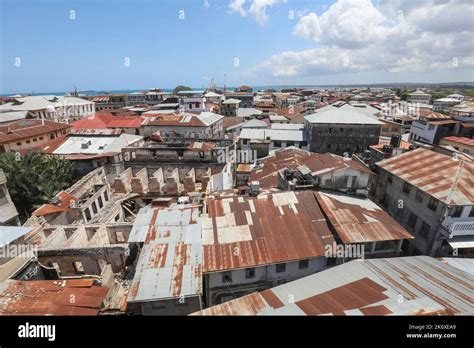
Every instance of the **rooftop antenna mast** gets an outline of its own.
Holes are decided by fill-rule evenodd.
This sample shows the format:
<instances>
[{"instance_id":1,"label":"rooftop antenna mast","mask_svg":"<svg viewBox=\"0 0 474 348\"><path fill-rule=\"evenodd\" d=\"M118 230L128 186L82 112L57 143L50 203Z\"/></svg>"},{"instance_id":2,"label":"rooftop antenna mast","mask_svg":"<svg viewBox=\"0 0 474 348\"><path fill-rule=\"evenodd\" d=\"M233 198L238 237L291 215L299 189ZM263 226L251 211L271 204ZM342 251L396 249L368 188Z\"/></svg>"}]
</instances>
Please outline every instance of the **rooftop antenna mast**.
<instances>
[{"instance_id":1,"label":"rooftop antenna mast","mask_svg":"<svg viewBox=\"0 0 474 348\"><path fill-rule=\"evenodd\" d=\"M224 93L226 90L226 74L224 74Z\"/></svg>"}]
</instances>

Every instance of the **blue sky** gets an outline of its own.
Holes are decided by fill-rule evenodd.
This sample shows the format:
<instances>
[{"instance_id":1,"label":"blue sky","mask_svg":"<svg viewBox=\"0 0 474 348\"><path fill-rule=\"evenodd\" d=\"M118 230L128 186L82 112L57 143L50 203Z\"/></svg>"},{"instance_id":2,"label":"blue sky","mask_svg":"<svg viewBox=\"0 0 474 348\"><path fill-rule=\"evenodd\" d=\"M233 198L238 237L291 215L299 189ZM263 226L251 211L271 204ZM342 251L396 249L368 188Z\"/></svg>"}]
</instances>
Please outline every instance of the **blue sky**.
<instances>
[{"instance_id":1,"label":"blue sky","mask_svg":"<svg viewBox=\"0 0 474 348\"><path fill-rule=\"evenodd\" d=\"M226 73L228 86L240 85L362 83L408 81L433 82L472 80L472 50L447 38L439 42L440 48L451 49L452 56L438 57L436 52L420 56L419 48L431 44L417 38L436 31L429 21L422 26L399 32L405 39L414 43L407 48L414 51L393 60L392 55L379 57L385 64L371 63L374 55L381 54L372 42L382 40L379 45L390 44L376 34L386 29L388 37L397 29L392 22L397 9L365 0L311 1L293 0L201 0L102 0L65 1L61 0L0 0L1 69L0 93L22 93L72 90L75 84L81 90L141 89L155 87L172 88L181 83L195 87L208 86L212 75L218 85L222 85ZM414 10L408 5L403 5L407 21L411 26L410 17ZM465 23L465 28L455 30L472 36L472 27ZM433 5L427 0L421 2L419 7L426 6L428 13ZM456 60L455 69L446 66ZM128 57L131 66L124 66ZM75 20L69 17L74 10ZM184 10L184 19L178 18ZM236 57L240 64L234 67ZM359 40L359 36L372 41ZM347 15L349 20L341 21Z\"/></svg>"}]
</instances>

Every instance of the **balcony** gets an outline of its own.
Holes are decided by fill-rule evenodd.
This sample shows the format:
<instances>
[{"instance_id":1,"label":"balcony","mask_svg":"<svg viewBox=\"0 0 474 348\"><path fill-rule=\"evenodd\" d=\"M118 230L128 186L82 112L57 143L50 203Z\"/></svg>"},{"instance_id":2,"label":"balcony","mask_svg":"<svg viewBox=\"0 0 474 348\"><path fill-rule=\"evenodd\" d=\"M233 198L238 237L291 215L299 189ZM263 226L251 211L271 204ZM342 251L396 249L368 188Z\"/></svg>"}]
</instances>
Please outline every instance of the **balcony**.
<instances>
[{"instance_id":1,"label":"balcony","mask_svg":"<svg viewBox=\"0 0 474 348\"><path fill-rule=\"evenodd\" d=\"M474 235L474 218L466 218L464 219L453 219L443 224L447 229L451 238L455 236L459 236Z\"/></svg>"}]
</instances>

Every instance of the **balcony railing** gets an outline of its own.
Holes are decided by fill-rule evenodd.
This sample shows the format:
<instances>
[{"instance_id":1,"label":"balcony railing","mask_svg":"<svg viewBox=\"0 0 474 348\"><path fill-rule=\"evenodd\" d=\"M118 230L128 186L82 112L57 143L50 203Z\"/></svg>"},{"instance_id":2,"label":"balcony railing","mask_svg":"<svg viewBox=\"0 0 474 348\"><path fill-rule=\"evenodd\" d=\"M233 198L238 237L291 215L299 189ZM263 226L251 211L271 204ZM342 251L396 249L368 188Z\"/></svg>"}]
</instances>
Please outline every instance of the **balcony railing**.
<instances>
[{"instance_id":1,"label":"balcony railing","mask_svg":"<svg viewBox=\"0 0 474 348\"><path fill-rule=\"evenodd\" d=\"M464 220L456 221L452 221L447 224L446 227L449 231L450 237L468 235L473 235L474 233L474 219L462 219Z\"/></svg>"}]
</instances>

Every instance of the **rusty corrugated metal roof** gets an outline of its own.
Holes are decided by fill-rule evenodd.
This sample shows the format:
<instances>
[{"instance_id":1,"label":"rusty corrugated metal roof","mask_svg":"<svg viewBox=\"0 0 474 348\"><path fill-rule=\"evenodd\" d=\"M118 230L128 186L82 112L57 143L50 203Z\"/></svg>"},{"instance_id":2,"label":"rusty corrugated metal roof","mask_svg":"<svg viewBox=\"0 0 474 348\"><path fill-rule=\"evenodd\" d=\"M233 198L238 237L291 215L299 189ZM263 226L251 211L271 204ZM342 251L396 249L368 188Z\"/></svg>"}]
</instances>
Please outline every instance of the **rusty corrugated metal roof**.
<instances>
[{"instance_id":1,"label":"rusty corrugated metal roof","mask_svg":"<svg viewBox=\"0 0 474 348\"><path fill-rule=\"evenodd\" d=\"M128 241L144 241L136 268L136 272L131 286L127 302L133 302L170 299L182 297L195 296L202 294L202 257L201 226L197 207L192 206L183 208L153 208L149 206L140 210L138 217Z\"/></svg>"},{"instance_id":2,"label":"rusty corrugated metal roof","mask_svg":"<svg viewBox=\"0 0 474 348\"><path fill-rule=\"evenodd\" d=\"M410 257L363 260L355 260L297 280L264 291L260 293L255 293L194 313L196 315L470 315L474 314L473 286L474 276L427 256L413 256ZM474 260L469 260L472 268Z\"/></svg>"},{"instance_id":3,"label":"rusty corrugated metal roof","mask_svg":"<svg viewBox=\"0 0 474 348\"><path fill-rule=\"evenodd\" d=\"M207 200L208 214L202 217L203 230L204 266L204 272L211 272L262 265L323 256L325 246L333 243L334 239L320 210L313 192L309 191L289 192L261 194L257 197L239 196L231 193L211 196Z\"/></svg>"},{"instance_id":4,"label":"rusty corrugated metal roof","mask_svg":"<svg viewBox=\"0 0 474 348\"><path fill-rule=\"evenodd\" d=\"M382 161L376 164L380 167L439 200L450 205L470 205L474 204L474 163L451 157L425 149L420 148Z\"/></svg>"},{"instance_id":5,"label":"rusty corrugated metal roof","mask_svg":"<svg viewBox=\"0 0 474 348\"><path fill-rule=\"evenodd\" d=\"M90 279L77 279L75 280L38 280L26 281L8 280L0 285L0 315L76 315L80 316L85 315L97 315L109 291L110 288L94 285L94 280Z\"/></svg>"},{"instance_id":6,"label":"rusty corrugated metal roof","mask_svg":"<svg viewBox=\"0 0 474 348\"><path fill-rule=\"evenodd\" d=\"M329 153L322 154L309 152L295 147L291 147L286 149L278 150L274 154L259 160L261 168L252 170L249 181L259 181L262 188L267 188L278 187L278 171L286 168L290 170L296 170L301 166L306 166L312 173L316 173L322 170L326 170L330 171L343 169L351 167L359 171L365 172L373 174L372 171L363 165L351 159L345 159L342 157Z\"/></svg>"},{"instance_id":7,"label":"rusty corrugated metal roof","mask_svg":"<svg viewBox=\"0 0 474 348\"><path fill-rule=\"evenodd\" d=\"M415 238L399 224L388 214L378 206L370 200L348 195L317 192L316 196L321 207L330 223L334 228L341 239L343 243L360 243L407 239Z\"/></svg>"}]
</instances>

